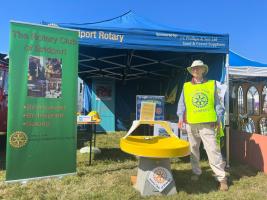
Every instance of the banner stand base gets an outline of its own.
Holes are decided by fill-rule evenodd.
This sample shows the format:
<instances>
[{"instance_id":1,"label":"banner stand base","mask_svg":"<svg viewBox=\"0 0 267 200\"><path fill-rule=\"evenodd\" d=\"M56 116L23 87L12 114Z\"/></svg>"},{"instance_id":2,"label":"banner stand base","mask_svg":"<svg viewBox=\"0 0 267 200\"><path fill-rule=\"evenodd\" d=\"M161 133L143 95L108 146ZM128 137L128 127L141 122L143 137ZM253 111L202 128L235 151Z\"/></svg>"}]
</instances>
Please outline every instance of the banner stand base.
<instances>
[{"instance_id":1,"label":"banner stand base","mask_svg":"<svg viewBox=\"0 0 267 200\"><path fill-rule=\"evenodd\" d=\"M22 184L26 184L28 181L37 180L51 178L62 178L64 176L75 175L78 173L76 172L72 172L74 173L70 173L55 175L47 176L37 177L24 179L12 180L8 180L4 182L7 183L18 183L18 182Z\"/></svg>"}]
</instances>

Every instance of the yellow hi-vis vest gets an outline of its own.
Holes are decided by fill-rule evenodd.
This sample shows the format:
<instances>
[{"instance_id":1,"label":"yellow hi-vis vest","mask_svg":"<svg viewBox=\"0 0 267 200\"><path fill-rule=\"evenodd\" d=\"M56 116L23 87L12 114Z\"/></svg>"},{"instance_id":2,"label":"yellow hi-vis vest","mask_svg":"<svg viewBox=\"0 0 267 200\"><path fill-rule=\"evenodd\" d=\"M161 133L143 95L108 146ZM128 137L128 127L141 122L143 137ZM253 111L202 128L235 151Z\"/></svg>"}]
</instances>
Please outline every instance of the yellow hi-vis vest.
<instances>
[{"instance_id":1,"label":"yellow hi-vis vest","mask_svg":"<svg viewBox=\"0 0 267 200\"><path fill-rule=\"evenodd\" d=\"M184 98L186 110L186 115L187 123L192 124L202 123L209 122L216 122L217 118L215 108L215 83L214 79L209 81L201 84L193 84L190 82L186 82L184 85Z\"/></svg>"}]
</instances>

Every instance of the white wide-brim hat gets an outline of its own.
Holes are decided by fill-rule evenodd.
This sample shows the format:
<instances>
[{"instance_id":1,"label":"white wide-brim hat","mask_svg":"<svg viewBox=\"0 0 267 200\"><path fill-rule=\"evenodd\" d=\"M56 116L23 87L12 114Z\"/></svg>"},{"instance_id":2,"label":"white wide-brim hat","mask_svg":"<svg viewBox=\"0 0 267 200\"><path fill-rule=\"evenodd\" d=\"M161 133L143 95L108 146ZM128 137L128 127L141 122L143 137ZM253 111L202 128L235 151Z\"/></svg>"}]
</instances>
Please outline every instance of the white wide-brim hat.
<instances>
[{"instance_id":1,"label":"white wide-brim hat","mask_svg":"<svg viewBox=\"0 0 267 200\"><path fill-rule=\"evenodd\" d=\"M208 73L208 65L204 64L205 63L201 60L194 60L192 64L190 65L192 66L187 67L188 72L191 74L192 74L192 68L195 67L200 66L205 68L204 76L205 75Z\"/></svg>"}]
</instances>

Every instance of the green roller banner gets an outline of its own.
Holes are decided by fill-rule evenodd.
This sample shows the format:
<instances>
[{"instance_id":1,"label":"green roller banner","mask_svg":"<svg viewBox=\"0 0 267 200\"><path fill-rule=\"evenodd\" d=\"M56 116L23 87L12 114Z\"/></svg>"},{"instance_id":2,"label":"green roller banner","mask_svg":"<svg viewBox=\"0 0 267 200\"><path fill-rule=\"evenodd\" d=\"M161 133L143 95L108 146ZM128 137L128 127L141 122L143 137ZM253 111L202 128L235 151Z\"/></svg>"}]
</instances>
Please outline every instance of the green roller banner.
<instances>
[{"instance_id":1,"label":"green roller banner","mask_svg":"<svg viewBox=\"0 0 267 200\"><path fill-rule=\"evenodd\" d=\"M21 181L31 178L37 178L69 174L76 172L76 142L77 138L76 129L77 74L78 64L78 32L71 30L58 28L17 22L11 22L10 42L9 67L8 120L7 143L6 170L6 181Z\"/></svg>"}]
</instances>

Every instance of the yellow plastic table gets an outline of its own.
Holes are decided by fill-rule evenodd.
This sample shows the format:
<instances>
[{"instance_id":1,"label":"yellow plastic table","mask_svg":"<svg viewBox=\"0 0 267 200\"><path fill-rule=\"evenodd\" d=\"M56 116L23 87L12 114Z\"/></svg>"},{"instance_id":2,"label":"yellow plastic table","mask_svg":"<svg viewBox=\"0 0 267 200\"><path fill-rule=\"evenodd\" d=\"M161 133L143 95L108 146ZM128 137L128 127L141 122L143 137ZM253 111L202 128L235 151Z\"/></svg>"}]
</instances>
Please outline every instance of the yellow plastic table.
<instances>
[{"instance_id":1,"label":"yellow plastic table","mask_svg":"<svg viewBox=\"0 0 267 200\"><path fill-rule=\"evenodd\" d=\"M129 136L126 138L122 138L120 142L120 148L125 152L134 155L143 157L160 158L165 158L182 157L188 155L189 151L189 147L188 142L175 137L153 136Z\"/></svg>"},{"instance_id":2,"label":"yellow plastic table","mask_svg":"<svg viewBox=\"0 0 267 200\"><path fill-rule=\"evenodd\" d=\"M177 137L173 132L168 122L166 121L154 121L150 120L144 121L137 121L136 119L128 132L124 137L120 139L120 146L121 150L127 153L140 157L139 161L137 177L137 181L135 187L140 192L142 196L163 194L168 195L177 193L175 185L174 180L171 180L172 176L170 168L170 158L179 157L183 157L189 155L189 144L188 142ZM166 131L169 136L131 136L131 134L140 124L147 124L151 125L158 124L162 126ZM162 178L160 174L156 174L156 172L161 170ZM169 185L164 187L163 182ZM158 177L153 180L153 176ZM157 182L157 180L161 180L162 182ZM167 181L164 179L168 179Z\"/></svg>"}]
</instances>

